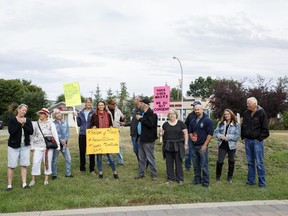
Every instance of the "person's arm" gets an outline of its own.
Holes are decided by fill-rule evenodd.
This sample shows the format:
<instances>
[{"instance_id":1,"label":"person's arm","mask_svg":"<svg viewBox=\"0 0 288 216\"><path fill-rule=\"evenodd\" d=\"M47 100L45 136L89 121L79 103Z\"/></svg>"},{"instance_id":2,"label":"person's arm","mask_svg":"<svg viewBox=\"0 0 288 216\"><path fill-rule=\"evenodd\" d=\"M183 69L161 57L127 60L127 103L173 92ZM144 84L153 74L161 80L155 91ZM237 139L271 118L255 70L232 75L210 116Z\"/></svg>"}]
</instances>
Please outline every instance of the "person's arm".
<instances>
[{"instance_id":1,"label":"person's arm","mask_svg":"<svg viewBox=\"0 0 288 216\"><path fill-rule=\"evenodd\" d=\"M144 117L139 118L139 121L144 125L150 128L152 128L156 126L157 124L157 115L154 114L146 118Z\"/></svg>"},{"instance_id":2,"label":"person's arm","mask_svg":"<svg viewBox=\"0 0 288 216\"><path fill-rule=\"evenodd\" d=\"M54 123L52 122L50 123L51 127L51 131L52 135L54 138L56 142L58 147L57 150L60 150L60 144L57 129L56 131L56 127Z\"/></svg>"},{"instance_id":3,"label":"person's arm","mask_svg":"<svg viewBox=\"0 0 288 216\"><path fill-rule=\"evenodd\" d=\"M237 123L235 123L233 127L235 127L235 130L234 128L231 130L228 129L226 136L226 139L224 140L229 141L234 141L236 142L240 136L240 125ZM232 131L232 133L229 132ZM231 125L230 126L231 128Z\"/></svg>"},{"instance_id":4,"label":"person's arm","mask_svg":"<svg viewBox=\"0 0 288 216\"><path fill-rule=\"evenodd\" d=\"M21 130L22 126L17 120L16 117L14 117L10 119L8 123L8 130L9 134L13 136L14 135L20 130Z\"/></svg>"},{"instance_id":5,"label":"person's arm","mask_svg":"<svg viewBox=\"0 0 288 216\"><path fill-rule=\"evenodd\" d=\"M37 126L37 122L33 122L32 125L33 129L33 133L34 134L30 135L30 150L33 151L34 151L34 140L36 128L35 127L35 123Z\"/></svg>"},{"instance_id":6,"label":"person's arm","mask_svg":"<svg viewBox=\"0 0 288 216\"><path fill-rule=\"evenodd\" d=\"M208 146L208 145L210 142L213 136L209 134L209 136L208 134L204 143L201 147L201 151L200 149L201 152L205 152Z\"/></svg>"},{"instance_id":7,"label":"person's arm","mask_svg":"<svg viewBox=\"0 0 288 216\"><path fill-rule=\"evenodd\" d=\"M32 123L30 119L26 119L26 121L24 125L23 126L24 131L28 134L30 135L34 134L32 133L34 132Z\"/></svg>"},{"instance_id":8,"label":"person's arm","mask_svg":"<svg viewBox=\"0 0 288 216\"><path fill-rule=\"evenodd\" d=\"M269 125L268 120L266 116L266 114L263 110L263 115L262 113L261 118L262 128L259 140L261 140L261 141L267 138L267 136L268 138L270 134L269 133Z\"/></svg>"},{"instance_id":9,"label":"person's arm","mask_svg":"<svg viewBox=\"0 0 288 216\"><path fill-rule=\"evenodd\" d=\"M183 129L184 139L184 147L186 151L188 148L188 132L187 128L185 129Z\"/></svg>"}]
</instances>

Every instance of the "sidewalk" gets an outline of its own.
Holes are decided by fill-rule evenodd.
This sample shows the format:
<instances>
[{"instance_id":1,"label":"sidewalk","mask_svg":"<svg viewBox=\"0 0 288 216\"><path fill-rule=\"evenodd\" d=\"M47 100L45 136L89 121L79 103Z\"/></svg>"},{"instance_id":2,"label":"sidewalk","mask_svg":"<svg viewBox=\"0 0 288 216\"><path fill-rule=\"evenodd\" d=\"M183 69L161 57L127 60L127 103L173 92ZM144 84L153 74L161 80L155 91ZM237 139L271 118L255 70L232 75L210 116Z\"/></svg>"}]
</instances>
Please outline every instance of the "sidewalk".
<instances>
[{"instance_id":1,"label":"sidewalk","mask_svg":"<svg viewBox=\"0 0 288 216\"><path fill-rule=\"evenodd\" d=\"M288 216L288 200L264 200L262 201L251 201L229 202L202 203L166 205L133 206L125 207L90 208L82 209L75 209L65 210L34 212L12 213L4 213L0 214L2 216L65 216L85 216L135 216L191 216L189 215L198 216L267 216Z\"/></svg>"}]
</instances>

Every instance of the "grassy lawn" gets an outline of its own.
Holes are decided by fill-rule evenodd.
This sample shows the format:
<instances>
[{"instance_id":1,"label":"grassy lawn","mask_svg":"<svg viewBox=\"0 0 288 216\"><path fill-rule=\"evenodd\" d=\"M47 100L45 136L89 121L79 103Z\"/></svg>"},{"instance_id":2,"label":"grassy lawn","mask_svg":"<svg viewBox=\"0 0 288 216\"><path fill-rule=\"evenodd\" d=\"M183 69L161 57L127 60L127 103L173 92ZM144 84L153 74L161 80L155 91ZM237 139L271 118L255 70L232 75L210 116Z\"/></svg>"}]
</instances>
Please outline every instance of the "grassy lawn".
<instances>
[{"instance_id":1,"label":"grassy lawn","mask_svg":"<svg viewBox=\"0 0 288 216\"><path fill-rule=\"evenodd\" d=\"M0 136L0 212L10 212L54 210L95 207L122 206L145 205L189 203L204 202L238 201L247 200L262 200L287 199L288 195L287 181L288 177L287 167L288 161L288 135L287 131L271 131L271 136L265 141L265 155L267 183L267 188L263 190L255 186L246 186L247 167L244 149L244 145L239 142L236 154L236 167L232 185L226 181L227 165L227 157L224 165L223 175L220 182L215 182L215 166L217 158L217 148L215 138L209 146L209 165L211 182L209 188L204 188L190 184L193 177L193 171L185 171L185 181L183 185L174 184L168 185L165 184L166 179L165 162L162 157L161 146L159 142L156 147L156 160L159 176L157 181L152 181L149 177L149 170L146 178L139 180L133 180L137 173L137 161L132 149L128 128L122 128L121 132L124 148L124 160L127 166L118 166L119 180L114 180L110 167L103 163L104 179L99 181L98 176L92 176L87 172L80 175L79 170L78 138L74 128L71 128L71 136L69 142L72 161L72 166L74 178L65 178L64 161L62 155L59 155L58 167L58 178L55 180L50 180L47 186L43 185L44 177L43 175L37 178L37 183L33 188L25 190L20 187L21 183L20 172L19 166L15 171L13 186L13 190L9 192L6 191L7 177L6 178L7 155L7 136ZM30 174L31 170L31 165L28 170L28 184L31 179Z\"/></svg>"}]
</instances>

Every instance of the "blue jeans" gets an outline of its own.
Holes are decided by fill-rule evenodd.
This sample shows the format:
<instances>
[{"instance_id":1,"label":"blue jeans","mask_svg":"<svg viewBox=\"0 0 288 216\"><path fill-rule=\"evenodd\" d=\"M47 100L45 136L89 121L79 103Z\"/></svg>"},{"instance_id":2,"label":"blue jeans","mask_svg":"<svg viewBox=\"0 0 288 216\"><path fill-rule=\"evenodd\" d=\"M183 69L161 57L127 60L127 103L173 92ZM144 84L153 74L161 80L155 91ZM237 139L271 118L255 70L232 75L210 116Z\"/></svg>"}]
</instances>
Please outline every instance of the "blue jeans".
<instances>
[{"instance_id":1,"label":"blue jeans","mask_svg":"<svg viewBox=\"0 0 288 216\"><path fill-rule=\"evenodd\" d=\"M112 154L106 154L106 155L108 159L109 164L113 172L117 171L116 170L116 165L113 159L113 158ZM97 163L98 171L99 173L103 171L102 160L102 154L97 154Z\"/></svg>"},{"instance_id":2,"label":"blue jeans","mask_svg":"<svg viewBox=\"0 0 288 216\"><path fill-rule=\"evenodd\" d=\"M119 144L120 149L119 153L116 154L116 158L118 162L118 164L124 164L123 157L123 146L121 140L121 138Z\"/></svg>"},{"instance_id":3,"label":"blue jeans","mask_svg":"<svg viewBox=\"0 0 288 216\"><path fill-rule=\"evenodd\" d=\"M192 144L191 149L191 154L194 170L194 182L199 183L199 184L202 183L202 185L209 185L209 176L208 157L208 147L207 147L205 152L202 153L200 150L201 148L201 146L196 146Z\"/></svg>"},{"instance_id":4,"label":"blue jeans","mask_svg":"<svg viewBox=\"0 0 288 216\"><path fill-rule=\"evenodd\" d=\"M131 136L131 138L133 146L133 152L134 152L136 156L138 161L139 161L138 152L138 141L137 136Z\"/></svg>"},{"instance_id":5,"label":"blue jeans","mask_svg":"<svg viewBox=\"0 0 288 216\"><path fill-rule=\"evenodd\" d=\"M60 150L65 159L65 170L66 176L71 176L71 159L70 152L68 147L64 148L61 149L63 150ZM59 153L57 149L53 149L52 166L52 176L57 176L57 165L58 157Z\"/></svg>"},{"instance_id":6,"label":"blue jeans","mask_svg":"<svg viewBox=\"0 0 288 216\"><path fill-rule=\"evenodd\" d=\"M123 150L122 143L120 140L119 145L119 151L120 149L119 153L116 153L116 158L118 162L118 164L123 165L124 165L123 156ZM107 158L107 164L110 165L110 163L108 157Z\"/></svg>"},{"instance_id":7,"label":"blue jeans","mask_svg":"<svg viewBox=\"0 0 288 216\"><path fill-rule=\"evenodd\" d=\"M192 160L191 156L192 152L191 154L192 146L192 142L190 138L189 137L188 144L188 151L185 158L185 167L188 171L189 170L191 169L191 160Z\"/></svg>"},{"instance_id":8,"label":"blue jeans","mask_svg":"<svg viewBox=\"0 0 288 216\"><path fill-rule=\"evenodd\" d=\"M155 142L143 143L142 144L140 140L138 143L138 154L139 158L138 167L138 176L145 176L145 170L147 166L147 162L149 163L150 167L150 173L151 177L157 177L158 173L157 172L156 164L154 152L155 146Z\"/></svg>"},{"instance_id":9,"label":"blue jeans","mask_svg":"<svg viewBox=\"0 0 288 216\"><path fill-rule=\"evenodd\" d=\"M265 176L264 157L264 143L263 141L259 141L255 139L247 139L246 137L245 142L246 157L248 164L248 172L247 183L250 184L255 184L255 178L256 174L255 170L257 166L258 179L258 183L260 187L265 187L266 185Z\"/></svg>"}]
</instances>

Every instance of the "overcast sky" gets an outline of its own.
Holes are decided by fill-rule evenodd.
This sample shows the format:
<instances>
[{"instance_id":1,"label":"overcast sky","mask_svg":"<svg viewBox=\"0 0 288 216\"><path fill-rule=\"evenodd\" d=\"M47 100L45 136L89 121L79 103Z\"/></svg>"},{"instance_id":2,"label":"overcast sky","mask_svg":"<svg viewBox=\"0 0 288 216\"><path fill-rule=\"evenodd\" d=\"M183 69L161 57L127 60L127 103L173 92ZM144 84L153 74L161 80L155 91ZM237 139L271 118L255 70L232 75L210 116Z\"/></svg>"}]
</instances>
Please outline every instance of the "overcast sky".
<instances>
[{"instance_id":1,"label":"overcast sky","mask_svg":"<svg viewBox=\"0 0 288 216\"><path fill-rule=\"evenodd\" d=\"M287 74L288 64L288 0L283 0L137 0L0 0L0 78L9 79L20 79L31 80L33 84L43 88L49 99L54 99L63 92L63 83L79 81L82 96L91 96L91 91L95 91L98 83L104 97L109 87L114 92L120 90L120 82L126 82L130 95L136 94L153 95L153 87L168 84L171 88L177 86L181 77L180 65L172 56L176 56L182 63L184 78L184 93L188 90L190 82L201 76L205 78L208 76L239 80L245 78L256 79L257 74L269 79L283 77Z\"/></svg>"}]
</instances>

